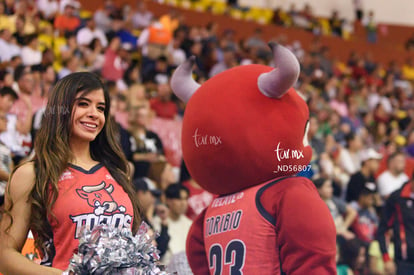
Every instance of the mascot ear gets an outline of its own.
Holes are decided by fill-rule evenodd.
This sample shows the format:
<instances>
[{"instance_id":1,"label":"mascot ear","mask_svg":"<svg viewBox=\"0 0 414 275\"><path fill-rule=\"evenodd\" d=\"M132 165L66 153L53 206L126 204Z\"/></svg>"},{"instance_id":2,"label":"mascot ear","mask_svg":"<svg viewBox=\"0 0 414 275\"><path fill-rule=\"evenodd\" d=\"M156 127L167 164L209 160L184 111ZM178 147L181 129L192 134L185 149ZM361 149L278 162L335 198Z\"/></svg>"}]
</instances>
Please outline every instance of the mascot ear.
<instances>
[{"instance_id":1,"label":"mascot ear","mask_svg":"<svg viewBox=\"0 0 414 275\"><path fill-rule=\"evenodd\" d=\"M195 56L191 56L191 57L179 66L174 72L172 76L170 84L173 91L177 96L179 98L184 102L188 102L191 97L200 86L192 77L192 68L195 62Z\"/></svg>"},{"instance_id":2,"label":"mascot ear","mask_svg":"<svg viewBox=\"0 0 414 275\"><path fill-rule=\"evenodd\" d=\"M275 69L267 73L262 73L258 78L258 88L265 96L273 98L281 98L296 82L299 76L300 70L300 65L297 59L293 53L286 48L278 44L274 43L269 43L269 45L272 50L276 67Z\"/></svg>"}]
</instances>

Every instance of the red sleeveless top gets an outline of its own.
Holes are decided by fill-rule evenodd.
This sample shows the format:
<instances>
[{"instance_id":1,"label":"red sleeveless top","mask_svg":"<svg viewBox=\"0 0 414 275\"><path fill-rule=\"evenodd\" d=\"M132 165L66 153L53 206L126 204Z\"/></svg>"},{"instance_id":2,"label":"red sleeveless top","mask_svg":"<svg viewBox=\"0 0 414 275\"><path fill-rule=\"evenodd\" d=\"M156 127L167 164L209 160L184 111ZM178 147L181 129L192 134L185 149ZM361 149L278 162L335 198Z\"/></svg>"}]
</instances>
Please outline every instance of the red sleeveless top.
<instances>
[{"instance_id":1,"label":"red sleeveless top","mask_svg":"<svg viewBox=\"0 0 414 275\"><path fill-rule=\"evenodd\" d=\"M109 224L117 228L128 227L132 228L133 218L133 208L130 199L123 189L114 179L109 172L102 164L98 164L88 171L74 165L70 165L68 169L62 174L58 182L59 194L52 210L57 219L49 218L49 222L53 232L53 238L50 242L52 252L48 255L45 255L42 260L42 264L50 265L56 268L64 270L68 267L70 259L77 250L79 243L78 239L83 229L92 229L95 225L102 224Z\"/></svg>"}]
</instances>

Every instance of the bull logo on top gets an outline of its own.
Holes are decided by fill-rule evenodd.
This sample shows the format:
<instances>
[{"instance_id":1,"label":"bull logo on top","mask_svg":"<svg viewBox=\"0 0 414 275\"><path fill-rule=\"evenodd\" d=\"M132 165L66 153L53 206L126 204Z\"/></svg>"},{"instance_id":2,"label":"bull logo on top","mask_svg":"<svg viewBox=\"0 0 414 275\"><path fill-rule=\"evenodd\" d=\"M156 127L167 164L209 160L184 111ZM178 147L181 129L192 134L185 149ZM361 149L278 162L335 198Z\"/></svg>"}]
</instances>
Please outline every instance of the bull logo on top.
<instances>
[{"instance_id":1,"label":"bull logo on top","mask_svg":"<svg viewBox=\"0 0 414 275\"><path fill-rule=\"evenodd\" d=\"M78 238L83 226L92 229L96 224L110 224L115 227L129 227L132 221L132 216L125 214L126 208L116 202L112 196L114 189L112 184L107 185L106 181L103 181L96 185L86 185L81 188L76 190L77 195L85 201L91 208L91 212L82 214L81 215L71 216L72 221L76 224L76 229L75 238Z\"/></svg>"},{"instance_id":2,"label":"bull logo on top","mask_svg":"<svg viewBox=\"0 0 414 275\"><path fill-rule=\"evenodd\" d=\"M124 206L119 206L112 197L111 194L113 191L113 186L111 185L105 188L106 184L103 180L99 185L91 186L84 186L80 189L76 190L77 194L82 198L86 200L89 205L94 208L94 215L101 215L105 213L112 213L118 211L122 213L126 210Z\"/></svg>"}]
</instances>

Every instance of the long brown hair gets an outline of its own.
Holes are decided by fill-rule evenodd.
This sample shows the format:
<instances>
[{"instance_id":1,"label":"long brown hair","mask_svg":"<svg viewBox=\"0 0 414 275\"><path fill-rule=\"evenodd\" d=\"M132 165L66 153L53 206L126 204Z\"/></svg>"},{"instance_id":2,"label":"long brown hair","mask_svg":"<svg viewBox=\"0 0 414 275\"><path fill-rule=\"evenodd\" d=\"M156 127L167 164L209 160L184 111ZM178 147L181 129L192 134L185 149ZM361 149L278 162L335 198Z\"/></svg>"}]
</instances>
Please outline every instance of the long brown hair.
<instances>
[{"instance_id":1,"label":"long brown hair","mask_svg":"<svg viewBox=\"0 0 414 275\"><path fill-rule=\"evenodd\" d=\"M40 128L36 137L34 148L36 153L34 159L35 175L35 183L29 198L31 202L31 212L30 227L35 236L35 246L42 251L47 248L43 245L53 237L47 216L55 219L52 210L58 196L58 182L59 178L73 158L69 145L69 141L71 134L72 112L77 93L85 94L99 89L103 89L106 106L104 113L105 119L105 124L102 130L90 144L91 157L105 166L113 177L122 187L129 197L133 206L134 217L133 226L134 233L138 229L141 219L138 203L134 197L133 187L128 176L129 165L116 140L117 128L109 117L110 99L107 89L96 75L86 72L72 73L58 81L54 87L45 110L45 114Z\"/></svg>"}]
</instances>

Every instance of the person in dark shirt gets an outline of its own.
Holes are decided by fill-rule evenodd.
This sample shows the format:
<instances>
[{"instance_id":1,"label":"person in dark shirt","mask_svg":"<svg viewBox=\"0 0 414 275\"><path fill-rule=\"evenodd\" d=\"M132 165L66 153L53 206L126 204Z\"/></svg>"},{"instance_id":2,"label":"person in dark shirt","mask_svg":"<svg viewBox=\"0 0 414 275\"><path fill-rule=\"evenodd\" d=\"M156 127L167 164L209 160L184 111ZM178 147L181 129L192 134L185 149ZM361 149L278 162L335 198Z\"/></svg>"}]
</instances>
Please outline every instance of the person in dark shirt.
<instances>
[{"instance_id":1,"label":"person in dark shirt","mask_svg":"<svg viewBox=\"0 0 414 275\"><path fill-rule=\"evenodd\" d=\"M134 170L135 170L133 178L146 177L150 169L151 163L160 161L165 159L164 150L162 142L158 135L147 128L149 123L150 113L148 106L138 106L131 109L131 113L129 119L129 126L130 124L129 132L133 138L134 144L136 146L132 146L132 159L134 166Z\"/></svg>"},{"instance_id":2,"label":"person in dark shirt","mask_svg":"<svg viewBox=\"0 0 414 275\"><path fill-rule=\"evenodd\" d=\"M158 83L162 83L166 80L168 80L171 75L171 71L172 69L169 65L167 57L163 56L160 56L153 65L154 66L150 66L142 67L142 80L145 85L154 85Z\"/></svg>"},{"instance_id":3,"label":"person in dark shirt","mask_svg":"<svg viewBox=\"0 0 414 275\"><path fill-rule=\"evenodd\" d=\"M410 181L404 184L401 188L396 191L394 191L386 201L383 211L378 230L377 239L380 245L381 252L383 256L385 270L387 274L407 275L414 274L414 180L412 176ZM395 252L394 261L392 261L387 251L386 238L386 232L392 227L394 234L394 246Z\"/></svg>"},{"instance_id":4,"label":"person in dark shirt","mask_svg":"<svg viewBox=\"0 0 414 275\"><path fill-rule=\"evenodd\" d=\"M136 198L140 203L143 215L142 220L149 225L150 228L153 229L152 223L155 209L156 200L160 198L162 192L160 190L156 189L155 185L151 184L148 179L142 178L138 178L132 181L136 192ZM168 228L164 221L161 224L161 228L160 232L156 232L157 236L155 239L157 243L157 247L160 252L161 258L167 250L170 238L168 234Z\"/></svg>"},{"instance_id":5,"label":"person in dark shirt","mask_svg":"<svg viewBox=\"0 0 414 275\"><path fill-rule=\"evenodd\" d=\"M379 163L382 156L373 149L367 149L362 155L361 159L362 161L360 170L352 175L349 181L346 193L346 201L348 202L357 201L362 190L367 182L375 183L375 179L374 176L377 171L379 167Z\"/></svg>"}]
</instances>

